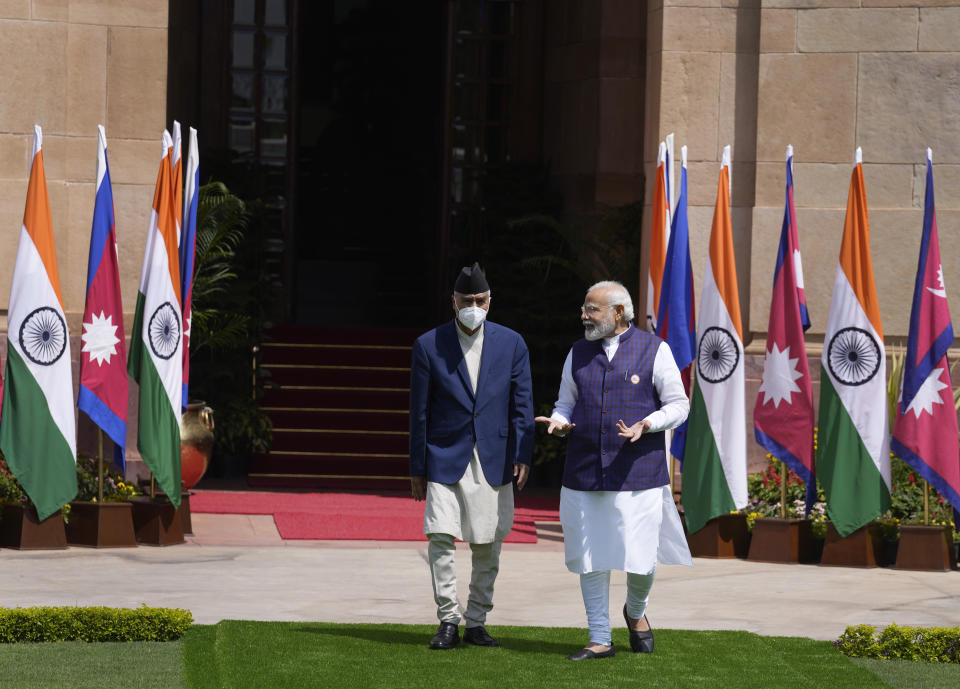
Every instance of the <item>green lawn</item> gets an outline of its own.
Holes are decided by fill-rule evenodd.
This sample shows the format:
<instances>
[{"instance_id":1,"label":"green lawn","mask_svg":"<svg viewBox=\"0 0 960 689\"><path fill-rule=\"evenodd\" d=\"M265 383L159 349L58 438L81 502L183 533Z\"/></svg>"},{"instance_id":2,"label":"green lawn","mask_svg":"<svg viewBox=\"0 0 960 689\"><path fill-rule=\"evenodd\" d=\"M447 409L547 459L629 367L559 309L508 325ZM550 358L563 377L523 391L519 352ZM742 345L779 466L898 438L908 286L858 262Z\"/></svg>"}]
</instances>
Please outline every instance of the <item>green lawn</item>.
<instances>
[{"instance_id":1,"label":"green lawn","mask_svg":"<svg viewBox=\"0 0 960 689\"><path fill-rule=\"evenodd\" d=\"M433 626L247 622L226 621L214 626L194 626L181 641L168 643L93 644L19 644L0 646L0 686L27 689L58 687L110 689L145 688L171 689L378 688L400 689L410 687L588 689L625 686L737 689L819 689L953 689L960 685L960 666L849 659L839 654L830 643L799 638L763 637L747 632L707 632L657 630L657 652L650 656L630 654L625 629L614 630L614 641L623 651L612 659L571 663L563 657L583 644L586 635L582 629L519 627L491 627L504 646L496 650L464 646L445 653L426 648Z\"/></svg>"},{"instance_id":2,"label":"green lawn","mask_svg":"<svg viewBox=\"0 0 960 689\"><path fill-rule=\"evenodd\" d=\"M0 644L0 686L4 689L50 689L54 688L87 689L185 689L181 659L182 641L172 642L86 643L74 642Z\"/></svg>"}]
</instances>

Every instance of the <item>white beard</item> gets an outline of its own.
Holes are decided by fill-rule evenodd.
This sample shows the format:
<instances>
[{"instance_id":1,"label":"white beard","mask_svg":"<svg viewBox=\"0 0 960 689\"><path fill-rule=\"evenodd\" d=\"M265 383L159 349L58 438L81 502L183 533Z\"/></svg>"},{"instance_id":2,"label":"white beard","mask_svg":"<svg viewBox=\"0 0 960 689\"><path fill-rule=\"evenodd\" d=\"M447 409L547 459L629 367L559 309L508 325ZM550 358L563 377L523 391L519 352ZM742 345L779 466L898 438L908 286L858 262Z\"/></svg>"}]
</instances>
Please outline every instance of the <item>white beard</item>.
<instances>
[{"instance_id":1,"label":"white beard","mask_svg":"<svg viewBox=\"0 0 960 689\"><path fill-rule=\"evenodd\" d=\"M609 337L613 334L616 329L616 322L612 318L607 321L602 322L596 325L592 328L585 328L584 337L589 341L594 341Z\"/></svg>"}]
</instances>

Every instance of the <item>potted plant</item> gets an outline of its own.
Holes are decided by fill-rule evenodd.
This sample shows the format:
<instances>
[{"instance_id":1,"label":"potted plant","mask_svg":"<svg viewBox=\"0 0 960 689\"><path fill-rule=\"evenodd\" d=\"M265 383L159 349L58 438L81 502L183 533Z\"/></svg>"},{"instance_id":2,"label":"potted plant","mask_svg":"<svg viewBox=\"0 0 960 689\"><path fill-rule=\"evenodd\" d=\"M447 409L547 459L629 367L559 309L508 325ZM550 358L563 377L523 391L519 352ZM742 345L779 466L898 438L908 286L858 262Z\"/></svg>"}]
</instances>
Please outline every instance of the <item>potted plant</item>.
<instances>
[{"instance_id":1,"label":"potted plant","mask_svg":"<svg viewBox=\"0 0 960 689\"><path fill-rule=\"evenodd\" d=\"M101 548L136 547L131 498L139 494L135 485L113 470L104 469L102 477L97 459L80 455L76 465L78 489L77 498L70 503L71 516L66 528L68 544Z\"/></svg>"},{"instance_id":2,"label":"potted plant","mask_svg":"<svg viewBox=\"0 0 960 689\"><path fill-rule=\"evenodd\" d=\"M65 524L70 513L70 505L64 505L61 510L41 521L31 501L7 465L5 460L0 452L0 503L2 503L2 519L0 519L0 546L21 549L62 549L67 547Z\"/></svg>"},{"instance_id":3,"label":"potted plant","mask_svg":"<svg viewBox=\"0 0 960 689\"><path fill-rule=\"evenodd\" d=\"M813 562L815 557L811 523L805 516L805 495L806 487L802 480L782 462L767 453L769 464L766 471L748 476L748 493L751 504L747 507L747 522L752 534L748 559L769 562Z\"/></svg>"},{"instance_id":4,"label":"potted plant","mask_svg":"<svg viewBox=\"0 0 960 689\"><path fill-rule=\"evenodd\" d=\"M954 545L954 528L952 508L938 492L917 476L912 468L893 454L891 460L891 507L884 519L897 522L898 549L892 565L899 569L943 571L956 566L956 551Z\"/></svg>"},{"instance_id":5,"label":"potted plant","mask_svg":"<svg viewBox=\"0 0 960 689\"><path fill-rule=\"evenodd\" d=\"M254 364L256 348L263 339L266 323L266 306L271 290L258 263L263 257L255 233L258 204L248 205L220 182L210 182L199 189L195 269L193 288L190 396L203 400L217 414L217 428L213 440L212 473L228 478L245 477L250 454L268 450L271 439L271 424L259 403L263 378Z\"/></svg>"}]
</instances>

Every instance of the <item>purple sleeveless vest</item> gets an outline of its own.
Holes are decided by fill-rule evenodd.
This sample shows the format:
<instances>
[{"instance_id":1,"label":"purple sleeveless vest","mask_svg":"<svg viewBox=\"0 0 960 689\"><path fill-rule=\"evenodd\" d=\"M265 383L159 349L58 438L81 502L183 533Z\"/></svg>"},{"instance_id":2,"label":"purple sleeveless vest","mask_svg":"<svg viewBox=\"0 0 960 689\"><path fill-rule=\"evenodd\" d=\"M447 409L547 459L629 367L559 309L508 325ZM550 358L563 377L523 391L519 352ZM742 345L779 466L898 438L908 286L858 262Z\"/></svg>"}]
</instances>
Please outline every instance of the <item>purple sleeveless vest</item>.
<instances>
[{"instance_id":1,"label":"purple sleeveless vest","mask_svg":"<svg viewBox=\"0 0 960 689\"><path fill-rule=\"evenodd\" d=\"M578 340L572 347L572 374L578 390L578 398L570 420L576 426L569 435L562 485L575 490L631 491L659 487L669 483L663 432L645 434L633 444L618 436L616 426L619 418L629 426L660 408L661 403L652 382L654 359L663 339L631 327L620 336L619 346L612 361L607 360L601 341Z\"/></svg>"}]
</instances>

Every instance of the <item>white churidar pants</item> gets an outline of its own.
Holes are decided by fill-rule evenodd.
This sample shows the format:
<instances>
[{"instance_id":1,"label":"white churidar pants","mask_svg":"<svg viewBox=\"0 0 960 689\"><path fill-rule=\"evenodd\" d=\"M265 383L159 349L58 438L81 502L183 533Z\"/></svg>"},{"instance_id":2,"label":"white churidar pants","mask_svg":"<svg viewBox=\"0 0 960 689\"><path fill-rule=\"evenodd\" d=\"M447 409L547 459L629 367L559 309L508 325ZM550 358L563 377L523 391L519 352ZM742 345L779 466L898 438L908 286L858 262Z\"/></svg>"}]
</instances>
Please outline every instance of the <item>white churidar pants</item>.
<instances>
[{"instance_id":1,"label":"white churidar pants","mask_svg":"<svg viewBox=\"0 0 960 689\"><path fill-rule=\"evenodd\" d=\"M615 569L627 572L627 611L631 618L638 619L644 615L657 563L692 565L692 561L669 485L645 490L631 491L579 491L564 487L561 492L560 517L564 534L565 558L568 569L581 576L581 589L588 621L591 642L606 645L611 643L609 612L609 571Z\"/></svg>"},{"instance_id":2,"label":"white churidar pants","mask_svg":"<svg viewBox=\"0 0 960 689\"><path fill-rule=\"evenodd\" d=\"M610 570L580 574L581 590L587 617L590 642L608 646L612 644L612 638L609 614L609 592ZM631 573L627 573L627 595L626 606L628 614L632 619L640 619L644 614L654 578L654 571L644 575Z\"/></svg>"}]
</instances>

